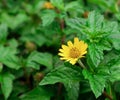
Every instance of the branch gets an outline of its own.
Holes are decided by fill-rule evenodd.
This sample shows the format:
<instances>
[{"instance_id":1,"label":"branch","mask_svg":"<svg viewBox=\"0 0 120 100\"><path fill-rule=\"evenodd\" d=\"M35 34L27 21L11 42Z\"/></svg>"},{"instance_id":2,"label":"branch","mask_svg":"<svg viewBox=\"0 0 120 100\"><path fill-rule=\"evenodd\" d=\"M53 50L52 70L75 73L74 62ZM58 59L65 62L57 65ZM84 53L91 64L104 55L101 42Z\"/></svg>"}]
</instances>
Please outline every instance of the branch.
<instances>
[{"instance_id":1,"label":"branch","mask_svg":"<svg viewBox=\"0 0 120 100\"><path fill-rule=\"evenodd\" d=\"M110 100L114 100L113 99L109 94L107 94L104 90L103 95Z\"/></svg>"}]
</instances>

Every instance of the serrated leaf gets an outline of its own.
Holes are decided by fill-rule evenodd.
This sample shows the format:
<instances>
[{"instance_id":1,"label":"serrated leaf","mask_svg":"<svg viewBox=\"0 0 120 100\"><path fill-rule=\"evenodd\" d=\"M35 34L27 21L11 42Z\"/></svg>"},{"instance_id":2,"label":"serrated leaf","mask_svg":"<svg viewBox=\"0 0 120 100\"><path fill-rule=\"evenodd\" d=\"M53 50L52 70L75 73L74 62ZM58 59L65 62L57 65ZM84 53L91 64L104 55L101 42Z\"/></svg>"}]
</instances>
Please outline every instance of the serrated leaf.
<instances>
[{"instance_id":1,"label":"serrated leaf","mask_svg":"<svg viewBox=\"0 0 120 100\"><path fill-rule=\"evenodd\" d=\"M97 76L97 74L95 75L86 70L83 70L83 74L86 80L87 79L88 79L91 89L95 95L96 98L98 98L102 93L104 89L106 81L103 76L98 74Z\"/></svg>"},{"instance_id":2,"label":"serrated leaf","mask_svg":"<svg viewBox=\"0 0 120 100\"><path fill-rule=\"evenodd\" d=\"M37 13L35 14L39 13L40 9L42 9L45 2L44 0L36 0L34 3L34 10L33 8L34 12L35 13ZM32 11L32 13L33 13L33 12Z\"/></svg>"},{"instance_id":3,"label":"serrated leaf","mask_svg":"<svg viewBox=\"0 0 120 100\"><path fill-rule=\"evenodd\" d=\"M92 33L91 34L95 32L96 30L99 31L101 30L103 21L104 19L104 17L98 13L94 11L90 13L88 17L87 23L87 27L88 26L90 30L88 30Z\"/></svg>"},{"instance_id":4,"label":"serrated leaf","mask_svg":"<svg viewBox=\"0 0 120 100\"><path fill-rule=\"evenodd\" d=\"M119 57L119 51L118 53L114 50L110 50L112 51L108 51L110 52L105 55L104 54L104 58L100 64L100 66L103 66L108 64L108 62L112 61L114 59L118 59Z\"/></svg>"},{"instance_id":5,"label":"serrated leaf","mask_svg":"<svg viewBox=\"0 0 120 100\"><path fill-rule=\"evenodd\" d=\"M119 76L120 70L120 58L114 60L112 60L108 63L109 73L110 77L109 75L110 81L114 82L120 80L120 74Z\"/></svg>"},{"instance_id":6,"label":"serrated leaf","mask_svg":"<svg viewBox=\"0 0 120 100\"><path fill-rule=\"evenodd\" d=\"M112 49L112 46L108 39L104 38L102 39L101 40L99 45L101 48L101 49L105 50L109 50L108 51Z\"/></svg>"},{"instance_id":7,"label":"serrated leaf","mask_svg":"<svg viewBox=\"0 0 120 100\"><path fill-rule=\"evenodd\" d=\"M100 7L104 9L107 9L114 13L120 12L119 11L118 7L116 7L116 2L118 1L114 0L107 0L109 1L101 0L96 0L98 1L94 0L88 0L88 2L95 3L95 4L99 4Z\"/></svg>"},{"instance_id":8,"label":"serrated leaf","mask_svg":"<svg viewBox=\"0 0 120 100\"><path fill-rule=\"evenodd\" d=\"M43 26L47 26L51 24L54 20L55 16L56 18L56 13L52 10L47 10L43 12L42 13L42 17L41 15Z\"/></svg>"},{"instance_id":9,"label":"serrated leaf","mask_svg":"<svg viewBox=\"0 0 120 100\"><path fill-rule=\"evenodd\" d=\"M39 34L35 33L37 34L29 34L21 36L20 40L21 38L21 41L27 42L30 41L35 43L39 46L42 46L47 40L44 35ZM36 42L36 40L37 40L37 41Z\"/></svg>"},{"instance_id":10,"label":"serrated leaf","mask_svg":"<svg viewBox=\"0 0 120 100\"><path fill-rule=\"evenodd\" d=\"M16 50L11 49L10 47L6 47L0 46L0 62L1 62L7 66L7 67L15 69L19 69L21 67L20 64L19 58L14 54L16 54Z\"/></svg>"},{"instance_id":11,"label":"serrated leaf","mask_svg":"<svg viewBox=\"0 0 120 100\"><path fill-rule=\"evenodd\" d=\"M8 41L9 43L10 48L15 49L18 47L18 41L16 39L12 39Z\"/></svg>"},{"instance_id":12,"label":"serrated leaf","mask_svg":"<svg viewBox=\"0 0 120 100\"><path fill-rule=\"evenodd\" d=\"M74 82L70 81L69 83L64 84L65 88L67 92L67 96L65 100L78 100L79 92L79 82Z\"/></svg>"},{"instance_id":13,"label":"serrated leaf","mask_svg":"<svg viewBox=\"0 0 120 100\"><path fill-rule=\"evenodd\" d=\"M68 18L70 19L66 18L65 20L67 25L74 29L79 30L81 30L81 27L84 27L85 23L85 20L81 18L76 18L72 19L74 18Z\"/></svg>"},{"instance_id":14,"label":"serrated leaf","mask_svg":"<svg viewBox=\"0 0 120 100\"><path fill-rule=\"evenodd\" d=\"M119 32L118 27L118 23L114 21L106 21L108 22L104 22L103 27L103 29L106 33L111 34L118 33Z\"/></svg>"},{"instance_id":15,"label":"serrated leaf","mask_svg":"<svg viewBox=\"0 0 120 100\"><path fill-rule=\"evenodd\" d=\"M13 82L14 76L12 74L8 73L3 73L5 74L0 74L1 80L1 88L5 98L5 100L7 100L7 99L10 95L10 94L12 91L13 86Z\"/></svg>"},{"instance_id":16,"label":"serrated leaf","mask_svg":"<svg viewBox=\"0 0 120 100\"><path fill-rule=\"evenodd\" d=\"M0 27L0 43L4 43L6 40L8 34L7 30L8 32L7 26L5 24L1 24Z\"/></svg>"},{"instance_id":17,"label":"serrated leaf","mask_svg":"<svg viewBox=\"0 0 120 100\"><path fill-rule=\"evenodd\" d=\"M88 62L90 66L94 65L95 67L98 67L99 64L101 60L103 59L103 51L102 48L99 47L98 45L95 44L90 44L88 49L88 56L90 56L88 57ZM89 63L89 62L91 62ZM90 63L92 63L90 64ZM93 64L91 65L91 64ZM89 61L90 60L90 61Z\"/></svg>"},{"instance_id":18,"label":"serrated leaf","mask_svg":"<svg viewBox=\"0 0 120 100\"><path fill-rule=\"evenodd\" d=\"M18 27L19 25L28 20L28 18L26 14L24 13L20 13L15 16L11 16L6 13L2 13L1 18L0 22L1 20L1 22L6 24L6 25L12 29L14 29ZM12 22L12 26L11 24Z\"/></svg>"},{"instance_id":19,"label":"serrated leaf","mask_svg":"<svg viewBox=\"0 0 120 100\"><path fill-rule=\"evenodd\" d=\"M114 33L109 35L108 37L113 45L115 49L120 50L120 32L114 32Z\"/></svg>"},{"instance_id":20,"label":"serrated leaf","mask_svg":"<svg viewBox=\"0 0 120 100\"><path fill-rule=\"evenodd\" d=\"M52 59L52 55L49 53L42 53L35 51L33 52L29 55L29 56L27 60L27 64L26 65L27 67L31 67L37 69L41 68L40 67L40 64L45 66L49 69L52 69L53 67Z\"/></svg>"},{"instance_id":21,"label":"serrated leaf","mask_svg":"<svg viewBox=\"0 0 120 100\"><path fill-rule=\"evenodd\" d=\"M51 93L47 90L46 90L40 87L36 87L36 88L29 92L21 96L21 100L50 100L51 95L52 97L52 93Z\"/></svg>"},{"instance_id":22,"label":"serrated leaf","mask_svg":"<svg viewBox=\"0 0 120 100\"><path fill-rule=\"evenodd\" d=\"M64 4L63 0L58 0L60 1L56 0L50 0L51 3L56 7L61 10L64 10Z\"/></svg>"},{"instance_id":23,"label":"serrated leaf","mask_svg":"<svg viewBox=\"0 0 120 100\"><path fill-rule=\"evenodd\" d=\"M112 83L116 81L119 81L120 79L120 74L119 76L120 70L120 60L119 55L114 55L116 54L112 55L114 54L110 55L109 53L108 57L112 57L111 56L114 58L109 58L108 61L105 62L102 66L98 67L97 72L98 74L102 74L107 80L112 82Z\"/></svg>"},{"instance_id":24,"label":"serrated leaf","mask_svg":"<svg viewBox=\"0 0 120 100\"><path fill-rule=\"evenodd\" d=\"M83 13L83 7L81 3L77 1L71 1L71 2L66 4L65 6L65 10L68 11L70 11L68 12L72 14L71 15L75 13L79 13L77 12ZM81 4L81 5L80 6L80 4Z\"/></svg>"},{"instance_id":25,"label":"serrated leaf","mask_svg":"<svg viewBox=\"0 0 120 100\"><path fill-rule=\"evenodd\" d=\"M69 83L71 81L80 81L81 77L81 70L78 68L74 68L74 69L70 67L66 67L63 65L60 66L54 69L44 77L44 79L39 83L40 85L53 84L58 83L56 82Z\"/></svg>"}]
</instances>

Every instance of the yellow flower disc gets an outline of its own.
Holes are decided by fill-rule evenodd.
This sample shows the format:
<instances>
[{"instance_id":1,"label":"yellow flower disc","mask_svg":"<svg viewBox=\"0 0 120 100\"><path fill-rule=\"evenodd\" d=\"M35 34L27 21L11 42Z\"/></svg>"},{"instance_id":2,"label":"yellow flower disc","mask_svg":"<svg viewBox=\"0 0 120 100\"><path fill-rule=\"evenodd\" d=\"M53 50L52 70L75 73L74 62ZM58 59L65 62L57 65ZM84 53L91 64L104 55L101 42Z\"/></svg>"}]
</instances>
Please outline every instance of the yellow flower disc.
<instances>
[{"instance_id":1,"label":"yellow flower disc","mask_svg":"<svg viewBox=\"0 0 120 100\"><path fill-rule=\"evenodd\" d=\"M44 8L49 9L54 9L54 6L49 2L45 2L44 4Z\"/></svg>"},{"instance_id":2,"label":"yellow flower disc","mask_svg":"<svg viewBox=\"0 0 120 100\"><path fill-rule=\"evenodd\" d=\"M76 37L75 39L74 37L74 43L73 43L70 41L67 42L67 45L62 45L62 47L63 48L59 49L59 51L58 55L62 57L59 59L69 61L73 66L78 60L79 59L85 56L83 55L87 53L87 49L88 45L85 43L83 42L85 41L78 41L80 40Z\"/></svg>"}]
</instances>

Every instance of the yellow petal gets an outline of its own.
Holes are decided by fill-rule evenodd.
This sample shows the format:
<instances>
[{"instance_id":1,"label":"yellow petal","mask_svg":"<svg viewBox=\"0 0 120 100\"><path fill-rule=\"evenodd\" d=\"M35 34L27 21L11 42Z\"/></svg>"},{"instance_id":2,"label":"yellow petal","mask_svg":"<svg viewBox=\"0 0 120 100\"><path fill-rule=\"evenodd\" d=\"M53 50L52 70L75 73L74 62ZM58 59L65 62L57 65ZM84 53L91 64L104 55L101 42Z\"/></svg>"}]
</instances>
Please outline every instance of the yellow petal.
<instances>
[{"instance_id":1,"label":"yellow petal","mask_svg":"<svg viewBox=\"0 0 120 100\"><path fill-rule=\"evenodd\" d=\"M74 43L79 43L79 40L76 36L74 39Z\"/></svg>"},{"instance_id":2,"label":"yellow petal","mask_svg":"<svg viewBox=\"0 0 120 100\"><path fill-rule=\"evenodd\" d=\"M70 41L67 42L67 45L62 45L62 49L59 49L59 51L58 55L62 57L59 58L62 60L69 61L73 66L77 61L77 60L83 57L85 57L83 56L87 53L87 49L88 45L85 43L83 42L85 41L79 41L79 40L76 36L74 39L74 43L73 43Z\"/></svg>"},{"instance_id":3,"label":"yellow petal","mask_svg":"<svg viewBox=\"0 0 120 100\"><path fill-rule=\"evenodd\" d=\"M80 54L83 55L87 53L87 51L85 51Z\"/></svg>"},{"instance_id":4,"label":"yellow petal","mask_svg":"<svg viewBox=\"0 0 120 100\"><path fill-rule=\"evenodd\" d=\"M72 47L73 45L71 41L68 41L67 43L69 47Z\"/></svg>"},{"instance_id":5,"label":"yellow petal","mask_svg":"<svg viewBox=\"0 0 120 100\"><path fill-rule=\"evenodd\" d=\"M64 54L62 53L58 53L59 56L64 56Z\"/></svg>"},{"instance_id":6,"label":"yellow petal","mask_svg":"<svg viewBox=\"0 0 120 100\"><path fill-rule=\"evenodd\" d=\"M62 47L64 50L69 48L67 47L69 46L64 45L62 45Z\"/></svg>"},{"instance_id":7,"label":"yellow petal","mask_svg":"<svg viewBox=\"0 0 120 100\"><path fill-rule=\"evenodd\" d=\"M64 52L64 50L63 49L59 49L60 52Z\"/></svg>"},{"instance_id":8,"label":"yellow petal","mask_svg":"<svg viewBox=\"0 0 120 100\"><path fill-rule=\"evenodd\" d=\"M71 59L70 62L73 66L77 61L79 59Z\"/></svg>"},{"instance_id":9,"label":"yellow petal","mask_svg":"<svg viewBox=\"0 0 120 100\"><path fill-rule=\"evenodd\" d=\"M63 57L59 59L69 61L68 59L70 58L67 58Z\"/></svg>"}]
</instances>

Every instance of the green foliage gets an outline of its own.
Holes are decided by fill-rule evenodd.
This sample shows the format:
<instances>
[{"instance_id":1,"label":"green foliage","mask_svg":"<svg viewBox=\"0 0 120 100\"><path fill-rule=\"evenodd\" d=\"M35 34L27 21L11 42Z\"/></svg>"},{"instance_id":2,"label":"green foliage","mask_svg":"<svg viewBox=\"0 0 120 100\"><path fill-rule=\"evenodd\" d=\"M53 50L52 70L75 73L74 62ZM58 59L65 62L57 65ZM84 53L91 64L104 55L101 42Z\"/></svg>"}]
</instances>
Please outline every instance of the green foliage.
<instances>
[{"instance_id":1,"label":"green foliage","mask_svg":"<svg viewBox=\"0 0 120 100\"><path fill-rule=\"evenodd\" d=\"M14 76L12 74L8 73L2 73L4 74L0 74L0 76L1 88L4 95L5 99L7 99L12 91L13 83Z\"/></svg>"},{"instance_id":2,"label":"green foliage","mask_svg":"<svg viewBox=\"0 0 120 100\"><path fill-rule=\"evenodd\" d=\"M2 13L1 17L0 20L1 18L0 22L5 24L12 29L14 29L20 25L24 22L28 20L27 16L25 15L27 14L22 13L24 14L20 13L19 14L15 16L11 16L6 13ZM14 21L12 20L17 19ZM12 26L11 24L12 22Z\"/></svg>"},{"instance_id":3,"label":"green foliage","mask_svg":"<svg viewBox=\"0 0 120 100\"><path fill-rule=\"evenodd\" d=\"M0 62L6 65L7 67L15 69L19 69L21 67L19 59L15 54L16 54L16 51L12 49L14 48L7 47L3 47L1 44L0 49L0 56L1 54Z\"/></svg>"},{"instance_id":4,"label":"green foliage","mask_svg":"<svg viewBox=\"0 0 120 100\"><path fill-rule=\"evenodd\" d=\"M97 75L93 75L89 72L87 70L83 70L83 74L86 80L87 79L88 79L90 84L90 86L92 90L96 97L96 98L100 96L104 89L105 85L105 80L103 76L102 75L98 75L97 73Z\"/></svg>"},{"instance_id":5,"label":"green foliage","mask_svg":"<svg viewBox=\"0 0 120 100\"><path fill-rule=\"evenodd\" d=\"M103 53L102 48L95 44L90 44L89 46L89 50L88 59L87 59L89 66L91 62L92 63L91 67L92 66L98 67L98 66L100 62L103 58Z\"/></svg>"},{"instance_id":6,"label":"green foliage","mask_svg":"<svg viewBox=\"0 0 120 100\"><path fill-rule=\"evenodd\" d=\"M71 80L71 82L64 84L67 92L66 100L77 100L79 95L79 82L72 82Z\"/></svg>"},{"instance_id":7,"label":"green foliage","mask_svg":"<svg viewBox=\"0 0 120 100\"><path fill-rule=\"evenodd\" d=\"M55 12L51 10L46 10L48 11L44 11L42 14L41 18L43 22L43 26L47 26L51 24L54 20L56 16L56 13Z\"/></svg>"},{"instance_id":8,"label":"green foliage","mask_svg":"<svg viewBox=\"0 0 120 100\"><path fill-rule=\"evenodd\" d=\"M60 66L56 67L58 68L52 70L51 72L47 74L45 78L40 82L40 85L53 84L58 83L56 82L61 82L67 84L72 81L79 81L81 77L81 72L80 74L81 70L77 68L74 68L74 69L70 67L71 68L67 67L66 67L63 65Z\"/></svg>"},{"instance_id":9,"label":"green foliage","mask_svg":"<svg viewBox=\"0 0 120 100\"><path fill-rule=\"evenodd\" d=\"M53 65L51 64L53 63L52 59L52 55L48 53L40 53L35 51L33 52L29 55L29 56L27 60L26 66L29 67L36 68L34 69L39 69L40 65L39 64L43 65L49 68L50 69L52 69Z\"/></svg>"},{"instance_id":10,"label":"green foliage","mask_svg":"<svg viewBox=\"0 0 120 100\"><path fill-rule=\"evenodd\" d=\"M4 42L2 43L6 42L6 39L8 34L7 30L7 26L5 24L1 24L0 27L0 43Z\"/></svg>"},{"instance_id":11,"label":"green foliage","mask_svg":"<svg viewBox=\"0 0 120 100\"><path fill-rule=\"evenodd\" d=\"M59 2L56 0L50 0L51 3L56 7L61 10L64 10L64 4L63 0L59 0Z\"/></svg>"},{"instance_id":12,"label":"green foliage","mask_svg":"<svg viewBox=\"0 0 120 100\"><path fill-rule=\"evenodd\" d=\"M1 0L0 3L0 100L84 100L111 100L112 97L115 100L119 100L120 96L120 31L120 27L119 29L120 21L120 4L119 0L54 0ZM83 64L77 62L75 65L71 65L69 62L65 62L60 60L58 55L59 49L62 44L67 44L67 41L73 40L74 37L77 37L81 40L88 44L87 53L84 58L80 58ZM50 8L51 4L54 7ZM85 68L83 66L84 64Z\"/></svg>"},{"instance_id":13,"label":"green foliage","mask_svg":"<svg viewBox=\"0 0 120 100\"><path fill-rule=\"evenodd\" d=\"M42 88L38 87L36 87L36 88L29 92L21 96L21 100L41 100L39 99L46 100L50 100L50 98L52 95L50 92L49 90L49 92L46 90Z\"/></svg>"}]
</instances>

